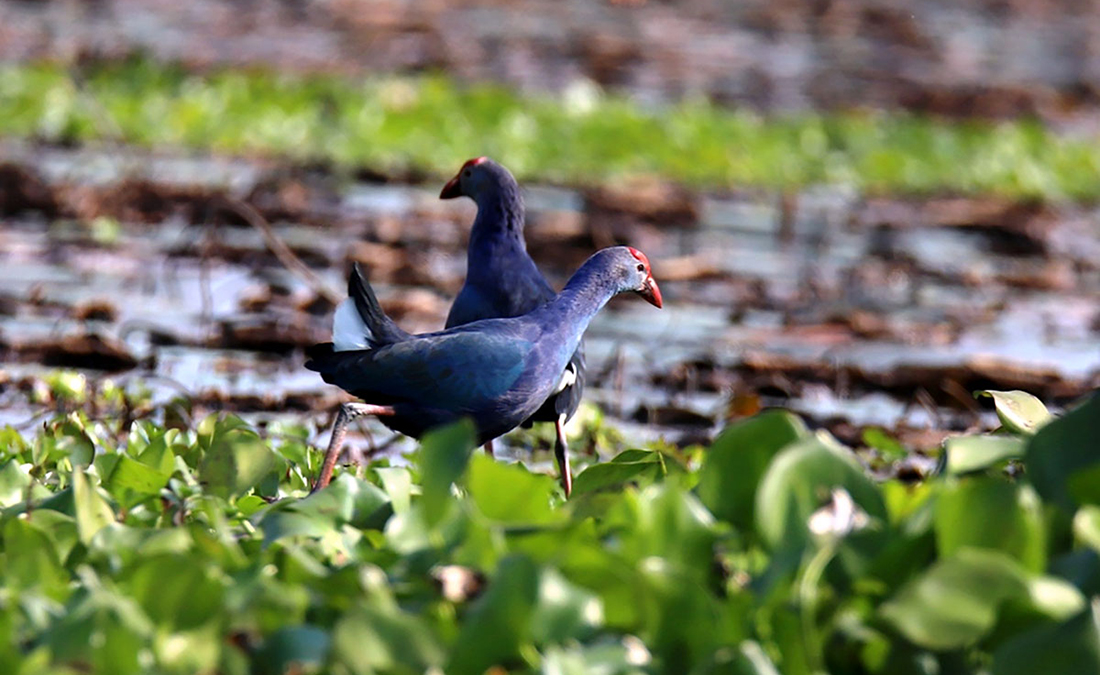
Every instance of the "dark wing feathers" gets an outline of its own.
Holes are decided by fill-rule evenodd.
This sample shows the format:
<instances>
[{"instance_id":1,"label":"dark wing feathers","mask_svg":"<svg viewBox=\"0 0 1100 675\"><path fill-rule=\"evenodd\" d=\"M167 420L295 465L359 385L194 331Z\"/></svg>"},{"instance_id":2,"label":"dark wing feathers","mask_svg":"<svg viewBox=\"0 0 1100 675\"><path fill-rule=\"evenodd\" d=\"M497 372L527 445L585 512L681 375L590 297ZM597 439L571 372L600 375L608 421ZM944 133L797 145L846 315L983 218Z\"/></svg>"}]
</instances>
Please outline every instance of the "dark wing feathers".
<instances>
[{"instance_id":1,"label":"dark wing feathers","mask_svg":"<svg viewBox=\"0 0 1100 675\"><path fill-rule=\"evenodd\" d=\"M307 363L307 367L321 372L324 379L369 402L388 403L407 401L422 407L455 410L477 410L507 393L522 375L532 346L530 342L491 333L469 331L422 336L372 350L335 352Z\"/></svg>"}]
</instances>

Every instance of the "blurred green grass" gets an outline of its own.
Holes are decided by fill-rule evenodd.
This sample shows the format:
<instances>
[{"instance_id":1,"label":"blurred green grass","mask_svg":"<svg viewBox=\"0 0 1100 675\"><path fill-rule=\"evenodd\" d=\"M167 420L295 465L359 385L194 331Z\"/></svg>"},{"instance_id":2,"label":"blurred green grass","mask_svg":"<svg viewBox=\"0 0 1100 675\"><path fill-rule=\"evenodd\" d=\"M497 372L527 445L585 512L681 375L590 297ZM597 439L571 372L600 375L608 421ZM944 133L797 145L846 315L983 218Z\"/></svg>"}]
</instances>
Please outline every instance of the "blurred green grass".
<instances>
[{"instance_id":1,"label":"blurred green grass","mask_svg":"<svg viewBox=\"0 0 1100 675\"><path fill-rule=\"evenodd\" d=\"M280 74L259 70L223 70L199 74L144 58L71 69L55 64L21 64L0 66L0 135L68 142L111 140L158 148L166 146L224 153L258 154L388 172L417 170L445 177L470 157L486 154L501 160L522 179L574 184L610 182L628 175L653 174L702 188L757 187L789 189L818 184L845 185L870 193L990 193L1051 199L1094 199L1100 192L1100 143L1096 138L1060 136L1033 120L1004 122L954 121L898 113L858 112L769 117L693 99L660 109L645 109L633 102L581 84L557 96L523 96L497 85L460 86L444 76L357 79Z\"/></svg>"}]
</instances>

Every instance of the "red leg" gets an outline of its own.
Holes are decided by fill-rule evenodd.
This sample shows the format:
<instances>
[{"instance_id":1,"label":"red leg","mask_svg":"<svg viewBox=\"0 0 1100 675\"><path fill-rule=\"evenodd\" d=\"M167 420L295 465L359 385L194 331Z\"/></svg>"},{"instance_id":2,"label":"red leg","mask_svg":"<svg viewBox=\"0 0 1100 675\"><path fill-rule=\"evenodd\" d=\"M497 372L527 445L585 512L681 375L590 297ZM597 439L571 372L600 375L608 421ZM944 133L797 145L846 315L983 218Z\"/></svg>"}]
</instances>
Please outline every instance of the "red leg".
<instances>
[{"instance_id":1,"label":"red leg","mask_svg":"<svg viewBox=\"0 0 1100 675\"><path fill-rule=\"evenodd\" d=\"M491 439L485 443L483 447L486 454L491 457L495 457L494 452L492 439Z\"/></svg>"},{"instance_id":2,"label":"red leg","mask_svg":"<svg viewBox=\"0 0 1100 675\"><path fill-rule=\"evenodd\" d=\"M320 474L311 491L313 493L327 486L331 480L337 459L345 438L347 425L352 420L360 416L368 414L379 415L393 415L395 410L390 406L383 406L352 402L341 405L335 421L329 445L326 451Z\"/></svg>"}]
</instances>

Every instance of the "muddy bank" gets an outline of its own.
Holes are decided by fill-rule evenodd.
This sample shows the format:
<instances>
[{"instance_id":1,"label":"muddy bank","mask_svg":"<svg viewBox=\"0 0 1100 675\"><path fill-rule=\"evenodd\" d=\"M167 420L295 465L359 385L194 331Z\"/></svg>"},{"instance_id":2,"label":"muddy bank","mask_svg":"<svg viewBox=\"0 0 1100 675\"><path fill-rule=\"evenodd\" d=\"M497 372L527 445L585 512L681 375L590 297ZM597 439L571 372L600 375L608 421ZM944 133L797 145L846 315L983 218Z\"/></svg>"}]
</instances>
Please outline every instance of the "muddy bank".
<instances>
[{"instance_id":1,"label":"muddy bank","mask_svg":"<svg viewBox=\"0 0 1100 675\"><path fill-rule=\"evenodd\" d=\"M265 65L281 70L316 70L366 74L443 70L465 80L495 80L526 90L565 90L582 79L630 93L642 100L662 102L695 95L769 111L871 107L901 108L954 116L1008 117L1031 115L1094 127L1100 94L1100 7L1072 1L964 2L949 5L926 0L897 5L869 0L833 2L691 0L687 2L568 0L424 2L414 0L308 3L261 0L245 3L199 0L187 2L100 0L96 2L12 2L0 4L0 60L119 58L138 51L199 68L222 65Z\"/></svg>"}]
</instances>

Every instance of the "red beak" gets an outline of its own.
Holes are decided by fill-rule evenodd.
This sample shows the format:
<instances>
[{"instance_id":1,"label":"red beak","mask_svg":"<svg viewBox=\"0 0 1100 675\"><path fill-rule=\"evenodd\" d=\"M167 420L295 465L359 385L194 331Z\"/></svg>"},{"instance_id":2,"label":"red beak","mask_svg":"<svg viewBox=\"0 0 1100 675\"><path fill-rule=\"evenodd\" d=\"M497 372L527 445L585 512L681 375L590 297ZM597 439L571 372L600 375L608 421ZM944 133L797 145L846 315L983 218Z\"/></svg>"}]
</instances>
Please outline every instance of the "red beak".
<instances>
[{"instance_id":1,"label":"red beak","mask_svg":"<svg viewBox=\"0 0 1100 675\"><path fill-rule=\"evenodd\" d=\"M461 171L445 184L440 194L440 199L453 199L462 196L460 185L460 181Z\"/></svg>"},{"instance_id":2,"label":"red beak","mask_svg":"<svg viewBox=\"0 0 1100 675\"><path fill-rule=\"evenodd\" d=\"M662 298L660 290L656 282L651 275L646 279L643 288L637 292L640 295L651 304L658 308L662 308Z\"/></svg>"}]
</instances>

